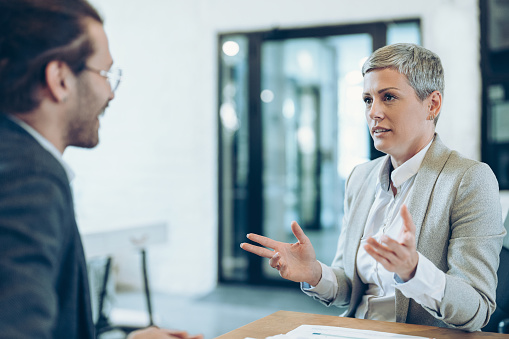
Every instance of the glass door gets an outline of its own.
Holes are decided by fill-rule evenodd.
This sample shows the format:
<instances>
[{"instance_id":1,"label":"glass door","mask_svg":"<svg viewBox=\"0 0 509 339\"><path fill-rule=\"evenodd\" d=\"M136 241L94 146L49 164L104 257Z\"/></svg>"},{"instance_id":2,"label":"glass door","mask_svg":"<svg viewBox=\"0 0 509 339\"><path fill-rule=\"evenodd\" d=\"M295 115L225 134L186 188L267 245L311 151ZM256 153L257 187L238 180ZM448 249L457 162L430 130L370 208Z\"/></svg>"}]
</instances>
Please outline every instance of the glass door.
<instances>
[{"instance_id":1,"label":"glass door","mask_svg":"<svg viewBox=\"0 0 509 339\"><path fill-rule=\"evenodd\" d=\"M310 238L316 249L318 258L326 263L331 262L334 256L343 212L343 190L346 177L354 165L369 160L369 137L364 118L361 96L362 90L361 65L372 49L372 40L370 34L356 34L330 37L293 39L263 42L261 57L261 96L263 160L262 174L263 196L263 224L262 233L274 239L290 242L296 241L289 226L293 220L298 222ZM262 265L263 275L278 280L279 274L268 265Z\"/></svg>"},{"instance_id":2,"label":"glass door","mask_svg":"<svg viewBox=\"0 0 509 339\"><path fill-rule=\"evenodd\" d=\"M316 250L318 260L328 264L334 257L343 214L343 201L345 180L355 165L368 161L381 154L374 151L365 120L362 98L363 80L361 69L363 63L373 50L386 44L400 41L420 43L419 21L410 21L303 29L231 34L221 35L219 41L219 192L219 280L223 282L239 282L257 284L288 284L268 264L268 260L242 251L239 246L249 232L261 234L280 241L296 242L289 226L293 220L298 222L311 240Z\"/></svg>"}]
</instances>

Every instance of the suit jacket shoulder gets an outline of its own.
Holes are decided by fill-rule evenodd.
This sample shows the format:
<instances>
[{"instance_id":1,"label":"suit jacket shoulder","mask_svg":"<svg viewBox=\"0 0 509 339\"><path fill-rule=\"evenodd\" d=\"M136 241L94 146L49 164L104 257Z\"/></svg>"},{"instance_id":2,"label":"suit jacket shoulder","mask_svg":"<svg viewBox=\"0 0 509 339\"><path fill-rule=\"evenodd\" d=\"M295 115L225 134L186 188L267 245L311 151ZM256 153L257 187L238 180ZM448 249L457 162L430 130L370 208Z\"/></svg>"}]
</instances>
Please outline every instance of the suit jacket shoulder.
<instances>
[{"instance_id":1,"label":"suit jacket shoulder","mask_svg":"<svg viewBox=\"0 0 509 339\"><path fill-rule=\"evenodd\" d=\"M0 309L0 327L4 336L12 338L94 338L94 329L91 315L86 265L80 238L74 215L72 195L66 173L61 164L28 133L14 122L0 114L0 218Z\"/></svg>"},{"instance_id":2,"label":"suit jacket shoulder","mask_svg":"<svg viewBox=\"0 0 509 339\"><path fill-rule=\"evenodd\" d=\"M63 185L64 190L70 185L66 174L61 164L30 135L20 126L2 114L0 112L0 138L2 141L0 144L0 169L1 177L5 180L18 176L41 175L47 176L60 185Z\"/></svg>"},{"instance_id":3,"label":"suit jacket shoulder","mask_svg":"<svg viewBox=\"0 0 509 339\"><path fill-rule=\"evenodd\" d=\"M356 197L360 194L364 194L368 192L372 193L374 199L374 192L376 180L382 163L386 160L387 156L383 156L376 159L356 166L352 171L347 179L346 184L346 190L345 194L347 199L346 203L351 205L351 201L348 200Z\"/></svg>"}]
</instances>

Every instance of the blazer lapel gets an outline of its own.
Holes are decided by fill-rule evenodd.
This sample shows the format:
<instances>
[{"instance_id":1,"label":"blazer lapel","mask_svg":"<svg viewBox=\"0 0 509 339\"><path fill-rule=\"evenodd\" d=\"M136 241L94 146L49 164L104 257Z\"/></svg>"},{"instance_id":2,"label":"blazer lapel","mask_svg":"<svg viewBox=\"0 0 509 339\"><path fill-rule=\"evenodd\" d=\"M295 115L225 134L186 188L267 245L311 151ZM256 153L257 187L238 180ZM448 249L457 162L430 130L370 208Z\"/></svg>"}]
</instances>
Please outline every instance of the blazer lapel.
<instances>
[{"instance_id":1,"label":"blazer lapel","mask_svg":"<svg viewBox=\"0 0 509 339\"><path fill-rule=\"evenodd\" d=\"M372 170L367 179L364 183L360 191L359 197L356 199L354 204L350 207L351 211L355 211L355 214L351 215L350 226L347 231L348 233L346 239L348 239L347 247L350 247L351 251L345 251L345 262L351 262L356 263L356 258L358 248L362 237L369 212L375 198L376 178L379 171L380 165L376 165ZM352 268L352 270L355 266L355 274L356 272L356 264L351 267ZM346 272L353 275L354 271L350 272ZM352 245L355 248L351 248Z\"/></svg>"},{"instance_id":2,"label":"blazer lapel","mask_svg":"<svg viewBox=\"0 0 509 339\"><path fill-rule=\"evenodd\" d=\"M431 195L435 187L435 184L451 152L441 141L437 133L435 136L435 140L428 150L419 170L416 175L411 195L408 202L408 209L411 215L416 228L416 244L418 250L419 248L419 239L430 200ZM409 299L404 296L400 291L396 289L396 321L405 323L408 312Z\"/></svg>"},{"instance_id":3,"label":"blazer lapel","mask_svg":"<svg viewBox=\"0 0 509 339\"><path fill-rule=\"evenodd\" d=\"M345 262L351 262L356 263L357 251L359 248L360 241L362 237L370 209L365 207L366 206L371 206L375 200L375 195L376 175L371 175L369 179L365 183L363 189L361 190L362 194L357 200L351 211L355 211L355 215L352 215L352 220L349 222L352 227L348 227L346 239L348 239L347 247L354 246L351 251L345 251ZM357 266L356 264L351 267L355 267L355 274L357 271ZM352 273L352 277L354 272L346 272L348 273ZM364 208L360 207L364 205Z\"/></svg>"},{"instance_id":4,"label":"blazer lapel","mask_svg":"<svg viewBox=\"0 0 509 339\"><path fill-rule=\"evenodd\" d=\"M365 287L361 281L357 273L357 263L356 258L360 243L362 237L369 212L375 198L376 180L379 172L381 161L376 166L374 166L359 191L359 195L350 207L350 211L355 211L351 216L351 220L349 220L349 226L347 230L344 254L345 271L346 275L353 278L352 285L352 293L349 308L347 312L352 317L354 313L354 307L358 306L358 301L364 293Z\"/></svg>"},{"instance_id":5,"label":"blazer lapel","mask_svg":"<svg viewBox=\"0 0 509 339\"><path fill-rule=\"evenodd\" d=\"M418 241L430 200L431 195L435 187L435 184L451 152L441 141L437 134L433 143L427 153L416 176L411 195L409 198L408 207L410 213L413 221L416 227L416 244L418 247Z\"/></svg>"}]
</instances>

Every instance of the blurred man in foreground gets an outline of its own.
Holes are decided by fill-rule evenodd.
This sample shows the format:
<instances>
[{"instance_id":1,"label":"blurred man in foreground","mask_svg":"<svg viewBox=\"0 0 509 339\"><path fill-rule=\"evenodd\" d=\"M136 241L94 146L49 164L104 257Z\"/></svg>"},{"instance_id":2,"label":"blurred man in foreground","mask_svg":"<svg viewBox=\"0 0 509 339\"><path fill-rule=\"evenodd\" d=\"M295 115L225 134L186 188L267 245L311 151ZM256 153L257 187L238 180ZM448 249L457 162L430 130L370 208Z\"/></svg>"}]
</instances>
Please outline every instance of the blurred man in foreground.
<instances>
[{"instance_id":1,"label":"blurred man in foreground","mask_svg":"<svg viewBox=\"0 0 509 339\"><path fill-rule=\"evenodd\" d=\"M73 177L72 171L62 158L62 154L68 146L91 148L98 144L99 119L112 99L121 78L121 71L112 67L113 63L102 21L96 10L85 0L0 0L0 292L0 338L95 338L90 302L86 263L73 209L73 200L69 184ZM189 338L186 332L165 330L153 327L131 333L130 339L147 338Z\"/></svg>"}]
</instances>

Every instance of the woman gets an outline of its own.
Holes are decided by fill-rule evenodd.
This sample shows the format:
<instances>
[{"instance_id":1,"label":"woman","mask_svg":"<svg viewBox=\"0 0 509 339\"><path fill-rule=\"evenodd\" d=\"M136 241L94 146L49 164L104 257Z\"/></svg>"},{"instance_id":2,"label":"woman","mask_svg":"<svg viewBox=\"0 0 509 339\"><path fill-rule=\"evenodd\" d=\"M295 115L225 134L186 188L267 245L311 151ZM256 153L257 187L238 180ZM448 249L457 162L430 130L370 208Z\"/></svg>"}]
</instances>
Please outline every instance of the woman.
<instances>
[{"instance_id":1,"label":"woman","mask_svg":"<svg viewBox=\"0 0 509 339\"><path fill-rule=\"evenodd\" d=\"M278 270L283 278L299 282L304 292L325 304L348 308L344 315L360 318L448 327L474 331L486 325L495 308L496 274L504 233L502 222L497 179L489 167L485 164L465 158L445 146L434 131L441 108L444 89L444 75L439 57L425 48L411 44L394 44L374 51L363 67L364 84L363 97L366 108L366 118L375 147L388 155L356 167L347 180L345 198L345 214L335 259L330 267L317 261L313 247L297 223L292 223L292 230L298 241L294 244L282 243L259 235L249 234L248 239L275 251L245 243L241 244L242 249L270 259L270 265Z\"/></svg>"}]
</instances>

